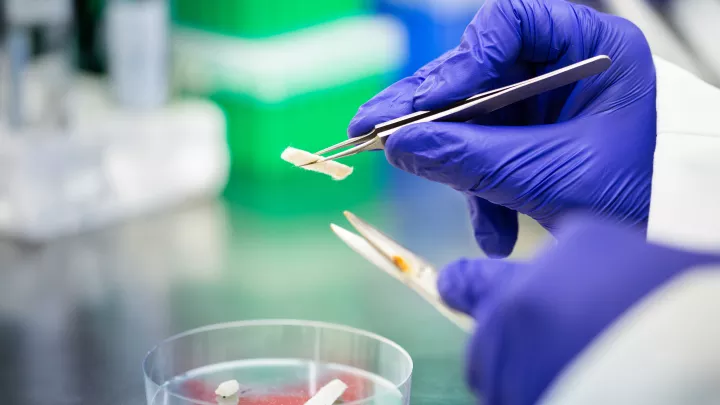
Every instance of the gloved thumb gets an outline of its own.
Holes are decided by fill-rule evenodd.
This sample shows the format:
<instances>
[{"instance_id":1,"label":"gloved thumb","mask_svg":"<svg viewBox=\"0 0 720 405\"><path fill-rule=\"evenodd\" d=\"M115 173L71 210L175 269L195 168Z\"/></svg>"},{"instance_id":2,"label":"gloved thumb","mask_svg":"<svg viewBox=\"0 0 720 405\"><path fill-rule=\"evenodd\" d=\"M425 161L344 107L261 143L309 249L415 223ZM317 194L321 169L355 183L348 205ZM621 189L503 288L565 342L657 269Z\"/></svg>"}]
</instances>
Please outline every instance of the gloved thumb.
<instances>
[{"instance_id":1,"label":"gloved thumb","mask_svg":"<svg viewBox=\"0 0 720 405\"><path fill-rule=\"evenodd\" d=\"M445 184L459 191L474 193L503 180L497 176L504 163L513 163L510 159L522 153L532 152L532 142L521 135L529 129L525 127L492 127L461 123L446 123L430 122L409 125L400 129L388 137L385 146L385 151L388 161L396 167L429 180Z\"/></svg>"},{"instance_id":2,"label":"gloved thumb","mask_svg":"<svg viewBox=\"0 0 720 405\"><path fill-rule=\"evenodd\" d=\"M477 307L507 280L513 276L521 265L503 260L481 259L476 260L462 259L447 266L439 275L437 288L442 298L448 306L458 311L471 315Z\"/></svg>"},{"instance_id":3,"label":"gloved thumb","mask_svg":"<svg viewBox=\"0 0 720 405\"><path fill-rule=\"evenodd\" d=\"M517 241L519 228L517 212L510 209L487 201L479 197L472 195L467 196L474 237L478 245L489 258L506 258L511 254Z\"/></svg>"}]
</instances>

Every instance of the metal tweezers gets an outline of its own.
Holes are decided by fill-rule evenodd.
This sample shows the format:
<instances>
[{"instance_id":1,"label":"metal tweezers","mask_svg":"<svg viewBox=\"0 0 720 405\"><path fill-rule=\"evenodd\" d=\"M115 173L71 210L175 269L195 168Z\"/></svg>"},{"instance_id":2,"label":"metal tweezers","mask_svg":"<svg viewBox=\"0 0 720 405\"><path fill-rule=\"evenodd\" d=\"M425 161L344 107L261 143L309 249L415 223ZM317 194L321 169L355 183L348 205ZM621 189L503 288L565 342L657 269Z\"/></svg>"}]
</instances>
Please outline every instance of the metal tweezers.
<instances>
[{"instance_id":1,"label":"metal tweezers","mask_svg":"<svg viewBox=\"0 0 720 405\"><path fill-rule=\"evenodd\" d=\"M420 111L377 125L369 133L344 141L315 153L315 155L321 155L347 147L354 146L342 152L307 163L306 165L313 164L349 156L365 151L383 149L388 136L403 127L411 124L436 121L453 122L465 122L481 114L487 114L509 105L548 91L554 90L605 71L611 65L611 60L608 56L600 55L537 77L518 83L472 96L470 98L453 103L443 108L430 111Z\"/></svg>"},{"instance_id":2,"label":"metal tweezers","mask_svg":"<svg viewBox=\"0 0 720 405\"><path fill-rule=\"evenodd\" d=\"M345 215L348 220L361 235L356 234L337 225L331 224L332 231L352 249L385 272L412 289L439 311L443 315L463 330L470 333L474 325L473 319L467 315L449 308L442 300L436 287L438 275L436 269L425 260L399 244L350 212L345 211Z\"/></svg>"}]
</instances>

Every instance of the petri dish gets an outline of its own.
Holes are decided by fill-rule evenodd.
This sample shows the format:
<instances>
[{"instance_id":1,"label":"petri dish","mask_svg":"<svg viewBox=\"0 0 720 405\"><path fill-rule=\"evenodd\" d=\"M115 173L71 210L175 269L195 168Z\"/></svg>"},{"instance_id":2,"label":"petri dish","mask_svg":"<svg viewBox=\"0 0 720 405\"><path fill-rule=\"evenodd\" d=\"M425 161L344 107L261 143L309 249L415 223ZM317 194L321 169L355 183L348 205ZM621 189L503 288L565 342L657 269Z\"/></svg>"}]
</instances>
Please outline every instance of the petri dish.
<instances>
[{"instance_id":1,"label":"petri dish","mask_svg":"<svg viewBox=\"0 0 720 405\"><path fill-rule=\"evenodd\" d=\"M148 353L143 363L147 405L215 405L215 390L220 383L234 379L241 384L239 405L302 405L326 384L335 379L342 381L349 387L338 402L344 405L409 405L413 361L408 353L399 345L379 335L346 326L318 322L294 320L259 320L233 322L202 327L179 334L162 341Z\"/></svg>"}]
</instances>

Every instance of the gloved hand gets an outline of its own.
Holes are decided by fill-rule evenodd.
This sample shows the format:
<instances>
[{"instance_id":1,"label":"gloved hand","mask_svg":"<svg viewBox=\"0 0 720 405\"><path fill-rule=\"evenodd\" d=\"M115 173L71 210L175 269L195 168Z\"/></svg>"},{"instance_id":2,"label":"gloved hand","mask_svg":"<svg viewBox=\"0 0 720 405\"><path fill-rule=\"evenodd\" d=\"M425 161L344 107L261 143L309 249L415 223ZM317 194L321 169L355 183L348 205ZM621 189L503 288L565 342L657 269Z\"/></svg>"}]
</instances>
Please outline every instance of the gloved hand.
<instances>
[{"instance_id":1,"label":"gloved hand","mask_svg":"<svg viewBox=\"0 0 720 405\"><path fill-rule=\"evenodd\" d=\"M458 261L441 272L438 282L440 294L448 305L475 317L476 327L467 352L466 377L475 394L482 396L488 405L525 405L534 404L568 363L617 318L644 297L672 279L695 266L720 263L720 256L700 255L647 244L641 233L598 221L584 219L571 222L559 231L557 246L541 254L529 263L523 264L491 259Z\"/></svg>"},{"instance_id":2,"label":"gloved hand","mask_svg":"<svg viewBox=\"0 0 720 405\"><path fill-rule=\"evenodd\" d=\"M361 107L348 127L351 138L368 132L374 125L415 111L433 109L472 95L530 78L602 54L610 55L614 63L606 72L569 86L537 96L465 123L422 123L409 126L391 135L384 146L389 163L406 171L450 186L468 195L476 241L490 257L505 257L512 252L518 233L517 211L529 215L553 233L560 216L571 210L586 210L643 229L647 224L656 133L656 83L652 55L642 32L628 21L561 0L487 0L465 32L460 45L419 70L414 76L403 79L383 91Z\"/></svg>"}]
</instances>

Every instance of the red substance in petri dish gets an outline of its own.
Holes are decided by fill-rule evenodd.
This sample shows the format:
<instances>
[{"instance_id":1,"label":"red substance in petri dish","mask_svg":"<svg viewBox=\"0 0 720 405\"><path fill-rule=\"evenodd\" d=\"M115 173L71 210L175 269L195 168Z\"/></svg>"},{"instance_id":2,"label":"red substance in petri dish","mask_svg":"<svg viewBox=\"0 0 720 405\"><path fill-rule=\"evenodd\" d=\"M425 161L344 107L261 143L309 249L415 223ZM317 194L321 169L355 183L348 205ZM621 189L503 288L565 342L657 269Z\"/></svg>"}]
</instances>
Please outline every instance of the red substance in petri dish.
<instances>
[{"instance_id":1,"label":"red substance in petri dish","mask_svg":"<svg viewBox=\"0 0 720 405\"><path fill-rule=\"evenodd\" d=\"M239 405L302 405L310 399L306 386L288 386L283 394L252 395L252 391L246 395L241 397L239 401ZM352 402L366 398L367 389L365 385L366 381L361 378L351 374L339 373L318 380L318 389L335 379L343 381L348 387L341 397L342 402ZM211 403L215 403L215 392L216 387L207 385L205 382L198 380L186 380L182 386L182 396L195 400Z\"/></svg>"}]
</instances>

